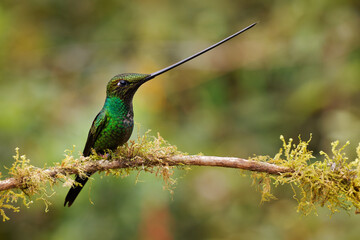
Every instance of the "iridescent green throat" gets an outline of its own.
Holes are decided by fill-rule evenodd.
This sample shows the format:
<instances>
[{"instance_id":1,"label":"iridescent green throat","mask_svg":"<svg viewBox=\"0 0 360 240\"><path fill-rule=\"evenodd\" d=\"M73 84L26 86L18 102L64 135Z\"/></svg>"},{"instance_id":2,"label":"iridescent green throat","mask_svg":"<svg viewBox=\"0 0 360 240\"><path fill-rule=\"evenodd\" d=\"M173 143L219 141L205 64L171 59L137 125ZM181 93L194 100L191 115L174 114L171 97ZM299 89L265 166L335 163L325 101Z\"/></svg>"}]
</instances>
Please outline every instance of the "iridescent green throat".
<instances>
[{"instance_id":1,"label":"iridescent green throat","mask_svg":"<svg viewBox=\"0 0 360 240\"><path fill-rule=\"evenodd\" d=\"M106 125L95 142L94 147L95 150L107 150L105 149L115 150L118 146L123 144L130 138L133 128L133 113L132 106L131 102L127 104L119 98L115 97L107 97L104 105L101 111L105 111L106 115L107 115L106 120L107 121Z\"/></svg>"}]
</instances>

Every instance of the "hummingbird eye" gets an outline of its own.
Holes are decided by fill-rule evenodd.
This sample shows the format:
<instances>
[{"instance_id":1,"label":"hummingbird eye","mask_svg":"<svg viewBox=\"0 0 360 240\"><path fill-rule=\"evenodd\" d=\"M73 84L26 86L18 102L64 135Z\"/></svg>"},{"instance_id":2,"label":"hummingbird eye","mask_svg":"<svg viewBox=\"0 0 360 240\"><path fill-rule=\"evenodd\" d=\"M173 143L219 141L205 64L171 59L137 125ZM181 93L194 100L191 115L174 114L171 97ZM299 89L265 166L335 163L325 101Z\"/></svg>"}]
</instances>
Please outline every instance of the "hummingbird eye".
<instances>
[{"instance_id":1,"label":"hummingbird eye","mask_svg":"<svg viewBox=\"0 0 360 240\"><path fill-rule=\"evenodd\" d=\"M119 86L123 87L128 85L130 83L128 81L124 80L120 80L117 84L117 86Z\"/></svg>"}]
</instances>

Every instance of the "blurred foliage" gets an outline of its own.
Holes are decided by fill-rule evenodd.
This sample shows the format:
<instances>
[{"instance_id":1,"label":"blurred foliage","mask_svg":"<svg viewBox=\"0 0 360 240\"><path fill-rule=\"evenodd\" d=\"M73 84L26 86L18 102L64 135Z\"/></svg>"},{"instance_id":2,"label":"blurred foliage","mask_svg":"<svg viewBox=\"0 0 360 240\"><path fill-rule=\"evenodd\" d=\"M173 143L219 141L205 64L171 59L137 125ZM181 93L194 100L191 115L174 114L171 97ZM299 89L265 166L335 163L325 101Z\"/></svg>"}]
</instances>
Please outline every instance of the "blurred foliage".
<instances>
[{"instance_id":1,"label":"blurred foliage","mask_svg":"<svg viewBox=\"0 0 360 240\"><path fill-rule=\"evenodd\" d=\"M255 154L274 155L281 144L277 137L282 133L286 138L313 135L310 148L317 152L329 149L329 143L338 139L343 144L349 139L348 156L353 159L360 134L360 91L359 2L354 0L288 1L238 1L224 0L194 1L114 1L20 1L1 0L0 5L0 91L1 95L0 142L1 166L11 166L14 147L20 147L37 167L62 160L63 150L76 145L77 152L82 150L91 122L104 101L106 83L114 75L124 72L151 73L191 54L256 21L261 21L256 27L221 47L148 83L139 90L134 99L135 120L142 125L141 130L152 129L182 150L191 154L201 152L211 155L247 157ZM360 219L356 216L341 214L328 218L328 212L319 212L319 217L299 217L295 212L296 200L280 200L259 206L260 195L251 189L251 180L230 169L194 169L188 173L178 172L181 177L172 201L167 192L162 191L161 183L150 175L141 176L143 182L134 186L135 175L122 180L105 177L97 180L84 192L70 209L61 208L67 190L59 189L48 214L35 208L23 209L21 214L11 215L12 221L1 224L0 239L62 239L66 238L91 239L246 239L358 239ZM276 189L278 199L291 199L292 191L285 187ZM89 194L95 205L89 204Z\"/></svg>"}]
</instances>

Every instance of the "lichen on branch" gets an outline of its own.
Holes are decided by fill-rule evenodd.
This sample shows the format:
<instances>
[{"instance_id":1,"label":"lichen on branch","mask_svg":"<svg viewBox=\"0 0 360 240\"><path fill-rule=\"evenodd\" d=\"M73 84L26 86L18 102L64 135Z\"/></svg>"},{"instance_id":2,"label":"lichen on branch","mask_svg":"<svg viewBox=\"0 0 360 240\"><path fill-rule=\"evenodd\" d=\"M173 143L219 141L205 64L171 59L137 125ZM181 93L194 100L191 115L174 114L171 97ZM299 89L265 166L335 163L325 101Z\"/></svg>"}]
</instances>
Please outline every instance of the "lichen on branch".
<instances>
[{"instance_id":1,"label":"lichen on branch","mask_svg":"<svg viewBox=\"0 0 360 240\"><path fill-rule=\"evenodd\" d=\"M277 198L272 194L272 187L288 184L293 188L294 197L298 202L298 210L306 215L316 210L316 206L326 206L333 213L343 209L347 211L353 208L360 209L360 166L359 162L360 156L360 143L357 149L357 159L349 162L345 154L344 150L348 143L339 148L339 142L332 143L332 150L330 155L320 151L320 160L314 161L315 157L308 147L310 140L304 141L299 138L299 144L294 144L291 138L288 142L281 136L283 145L274 157L266 156L255 156L249 159L230 157L222 157L195 155L191 156L181 152L174 146L165 141L159 134L155 137L150 137L148 132L134 141L130 141L113 152L109 151L104 155L97 155L94 151L91 157L74 156L74 149L65 151L65 157L61 162L57 163L52 167L40 168L31 165L29 160L16 149L13 165L9 169L5 179L0 172L0 214L5 222L8 218L6 211L19 212L17 202L21 201L28 208L34 195L39 196L37 199L43 200L47 208L50 203L49 199L55 192L53 186L61 181L64 187L70 187L74 182L71 177L72 173L85 176L84 172L106 172L104 174L125 177L134 171L140 172L144 171L152 173L162 178L164 183L164 187L171 192L176 181L172 176L174 167L186 168L190 166L209 166L233 168L252 171L251 176L262 195L262 202Z\"/></svg>"},{"instance_id":2,"label":"lichen on branch","mask_svg":"<svg viewBox=\"0 0 360 240\"><path fill-rule=\"evenodd\" d=\"M24 155L21 156L17 147L13 165L8 170L8 177L3 179L0 172L0 214L5 222L9 219L4 210L10 210L17 212L21 209L15 205L20 199L27 208L32 203L31 198L34 195L39 195L39 199L44 201L47 210L50 201L47 199L55 193L52 187L61 180L64 187L70 187L74 182L71 177L72 174L78 174L85 177L85 172L104 172L108 175L122 176L123 177L129 175L131 171L135 170L139 172L143 171L155 173L163 179L165 188L171 191L175 181L172 177L173 173L172 164L165 160L172 156L184 156L185 154L178 151L175 146L170 145L159 135L156 137L149 137L149 131L142 136L139 136L137 141L130 141L113 152L109 151L104 156L94 153L89 157L78 156L77 159L74 155L74 150L65 150L65 157L60 163L56 163L55 166L47 168L40 168L30 165L30 160Z\"/></svg>"},{"instance_id":3,"label":"lichen on branch","mask_svg":"<svg viewBox=\"0 0 360 240\"><path fill-rule=\"evenodd\" d=\"M316 208L318 205L322 207L326 206L333 214L341 209L348 211L353 208L360 209L360 166L359 162L360 156L360 143L357 148L357 158L349 162L344 151L349 142L342 146L339 146L339 141L336 141L331 144L331 155L322 151L319 153L322 160L313 161L314 157L312 151L308 149L309 141L302 141L299 136L299 144L294 144L291 138L287 143L281 135L283 145L279 152L273 159L267 158L265 161L290 168L294 171L277 176L261 173L251 173L255 183L257 183L262 194L262 202L277 198L271 193L271 186L276 186L289 184L293 191L294 197L298 203L297 211L307 215L313 212L317 215Z\"/></svg>"}]
</instances>

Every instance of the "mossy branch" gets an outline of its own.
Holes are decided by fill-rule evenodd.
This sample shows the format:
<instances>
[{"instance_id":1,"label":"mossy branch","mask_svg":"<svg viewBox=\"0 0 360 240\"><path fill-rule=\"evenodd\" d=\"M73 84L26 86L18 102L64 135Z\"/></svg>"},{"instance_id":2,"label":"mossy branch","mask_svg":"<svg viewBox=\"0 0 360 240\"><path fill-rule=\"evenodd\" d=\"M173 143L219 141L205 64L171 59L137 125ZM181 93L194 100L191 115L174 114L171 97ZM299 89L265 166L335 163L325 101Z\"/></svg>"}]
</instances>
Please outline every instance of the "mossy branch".
<instances>
[{"instance_id":1,"label":"mossy branch","mask_svg":"<svg viewBox=\"0 0 360 240\"><path fill-rule=\"evenodd\" d=\"M169 156L154 160L150 160L142 156L138 156L133 159L126 157L120 157L110 160L103 159L95 161L87 161L92 159L90 158L83 158L84 162L75 163L71 165L63 166L58 166L45 169L38 169L49 178L53 178L54 182L57 178L62 178L67 175L83 173L84 172L92 172L92 173L114 169L130 169L146 167L189 166L209 166L218 167L235 168L252 171L263 172L271 174L279 174L293 171L292 169L262 162L255 161L232 157L201 156L197 155L176 155L174 156ZM34 176L26 176L21 177L13 177L0 181L0 191L10 190L15 188L22 189L28 188L28 184L24 184L29 180L26 178L33 178ZM33 173L38 175L38 172Z\"/></svg>"},{"instance_id":2,"label":"mossy branch","mask_svg":"<svg viewBox=\"0 0 360 240\"><path fill-rule=\"evenodd\" d=\"M199 166L211 166L233 168L252 171L251 175L262 194L262 201L267 201L275 198L271 192L271 187L290 183L294 192L294 198L298 200L298 211L302 211L306 215L315 210L317 205L326 206L334 213L340 209L349 210L353 207L360 209L360 166L359 162L360 156L360 143L357 149L358 158L348 163L344 150L345 146L338 148L338 141L332 144L332 156L320 151L323 161L311 161L314 157L311 151L307 149L310 141L303 141L299 138L299 142L296 146L291 138L287 143L282 136L283 145L279 152L272 158L268 156L256 156L247 160L242 158L193 155L192 156L182 153L159 136L149 139L147 133L136 141L131 141L113 152L109 152L103 156L94 153L91 157L74 157L73 151L66 151L64 160L52 167L38 168L31 165L25 155L20 156L18 148L16 149L15 162L9 170L8 178L1 180L0 172L0 214L5 222L8 218L5 213L6 209L18 212L20 208L13 205L18 201L22 199L24 206L29 207L31 195L40 195L39 199L43 200L47 208L50 203L48 199L54 192L52 186L60 181L68 188L74 183L70 175L75 174L85 175L84 172L103 172L120 176L126 176L132 171L143 171L152 172L163 178L166 188L171 191L175 181L172 177L174 167ZM46 185L50 184L50 190Z\"/></svg>"}]
</instances>

